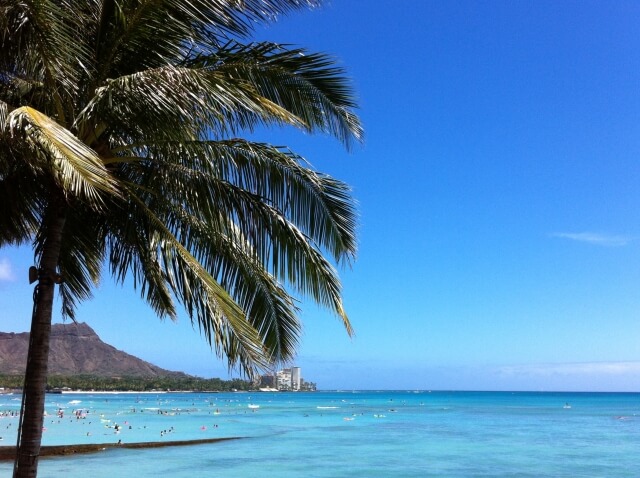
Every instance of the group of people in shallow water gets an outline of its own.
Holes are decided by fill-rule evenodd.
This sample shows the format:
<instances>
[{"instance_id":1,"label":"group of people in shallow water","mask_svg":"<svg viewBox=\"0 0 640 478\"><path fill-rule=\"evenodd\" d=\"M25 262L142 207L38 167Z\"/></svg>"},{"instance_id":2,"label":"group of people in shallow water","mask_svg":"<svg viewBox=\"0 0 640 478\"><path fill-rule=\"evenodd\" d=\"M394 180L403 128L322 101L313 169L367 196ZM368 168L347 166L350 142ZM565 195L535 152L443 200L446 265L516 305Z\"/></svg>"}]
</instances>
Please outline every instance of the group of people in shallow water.
<instances>
[{"instance_id":1,"label":"group of people in shallow water","mask_svg":"<svg viewBox=\"0 0 640 478\"><path fill-rule=\"evenodd\" d=\"M113 434L119 434L123 430L123 426L117 423L111 424L111 421L106 419L104 414L100 414L101 421L104 422L104 428L113 429ZM155 414L166 416L175 415L179 415L183 412L189 413L199 410L195 409L182 409L184 410L175 409L169 410L157 409ZM89 409L81 409L74 409L71 413L72 417L70 421L86 419L90 412ZM167 429L160 430L160 437L164 437L174 432L175 428L172 426ZM56 410L57 423L60 423L64 417L64 411L61 407ZM144 409L131 408L130 413L143 413ZM1 412L11 416L18 416L18 412L8 412ZM130 430L133 428L128 421L124 421L124 425ZM88 431L85 436L92 436L92 432ZM206 430L207 428L204 424L200 430ZM117 444L121 445L123 440L119 439ZM217 408L215 412L216 415L221 412ZM213 428L218 428L218 424L214 424ZM88 421L87 424L91 425L93 421ZM146 429L147 425L138 428ZM43 427L43 431L47 431L47 427ZM51 423L56 423L54 418Z\"/></svg>"},{"instance_id":2,"label":"group of people in shallow water","mask_svg":"<svg viewBox=\"0 0 640 478\"><path fill-rule=\"evenodd\" d=\"M0 418L19 418L21 414L19 410L0 410ZM12 422L10 420L6 425L5 429L10 430L12 426ZM0 441L4 440L4 436L0 436Z\"/></svg>"},{"instance_id":3,"label":"group of people in shallow water","mask_svg":"<svg viewBox=\"0 0 640 478\"><path fill-rule=\"evenodd\" d=\"M0 417L17 417L21 414L20 413L19 411L11 410L7 410L3 411L0 411Z\"/></svg>"},{"instance_id":4,"label":"group of people in shallow water","mask_svg":"<svg viewBox=\"0 0 640 478\"><path fill-rule=\"evenodd\" d=\"M58 425L69 424L85 425L80 434L89 437L96 435L124 435L125 430L155 428L148 424L134 427L127 421L117 423L109 418L106 413L102 413L96 409L78 406L79 400L68 403L77 406L72 409L56 403L55 409L45 412L45 419L43 431L51 433L58 429ZM117 416L124 413L132 418L132 414L138 415L142 413L169 417L179 415L184 415L203 412L209 415L227 414L232 415L247 413L247 409L227 409L217 408L216 403L206 400L207 404L205 409L200 408L195 401L185 408L163 408L164 403L158 402L159 408L128 407L127 409L116 412ZM170 435L175 434L176 430L174 426L166 427L166 423L163 428L155 432L164 440ZM197 426L201 432L208 430L216 430L221 426L217 423L201 423ZM17 410L0 410L0 418L7 417L18 418L21 413ZM6 429L12 427L13 420L6 420ZM256 412L255 407L251 407L251 412ZM238 400L228 400L229 404ZM135 440L141 439L137 433ZM122 444L122 439L118 439L118 443ZM149 429L146 433L153 432ZM110 402L106 398L105 403Z\"/></svg>"},{"instance_id":5,"label":"group of people in shallow water","mask_svg":"<svg viewBox=\"0 0 640 478\"><path fill-rule=\"evenodd\" d=\"M21 415L19 411L11 410L2 410L4 411L0 411L0 418L17 418ZM9 430L12 425L12 422L9 422L6 426L5 428ZM4 437L0 436L0 441L3 441Z\"/></svg>"}]
</instances>

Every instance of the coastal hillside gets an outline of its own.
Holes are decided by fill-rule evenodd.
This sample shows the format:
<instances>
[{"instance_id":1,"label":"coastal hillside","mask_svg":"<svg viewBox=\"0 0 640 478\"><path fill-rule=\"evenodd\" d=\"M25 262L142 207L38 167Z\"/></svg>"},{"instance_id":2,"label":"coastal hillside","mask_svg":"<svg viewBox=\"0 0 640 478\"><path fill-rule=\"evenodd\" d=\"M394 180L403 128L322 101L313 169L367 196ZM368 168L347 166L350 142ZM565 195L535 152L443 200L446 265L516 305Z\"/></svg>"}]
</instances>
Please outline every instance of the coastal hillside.
<instances>
[{"instance_id":1,"label":"coastal hillside","mask_svg":"<svg viewBox=\"0 0 640 478\"><path fill-rule=\"evenodd\" d=\"M116 377L120 376L135 377L189 377L186 374L163 369L120 350L102 341L92 328L85 323L69 323L52 325L51 342L51 348L49 358L49 375L89 375L103 377ZM0 375L24 375L28 347L29 333L8 333L0 332Z\"/></svg>"}]
</instances>

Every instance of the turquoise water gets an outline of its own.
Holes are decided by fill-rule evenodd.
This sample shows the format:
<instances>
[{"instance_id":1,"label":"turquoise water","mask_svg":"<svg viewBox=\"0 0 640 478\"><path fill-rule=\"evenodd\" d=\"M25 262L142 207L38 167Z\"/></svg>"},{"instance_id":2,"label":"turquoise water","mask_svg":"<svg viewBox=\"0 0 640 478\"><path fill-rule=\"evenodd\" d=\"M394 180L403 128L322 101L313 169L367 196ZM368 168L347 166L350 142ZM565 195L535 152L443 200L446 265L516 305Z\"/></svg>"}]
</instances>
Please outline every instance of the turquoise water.
<instances>
[{"instance_id":1,"label":"turquoise water","mask_svg":"<svg viewBox=\"0 0 640 478\"><path fill-rule=\"evenodd\" d=\"M40 477L200 477L389 477L640 477L640 394L592 393L428 392L366 392L173 394L68 394L47 396L47 413L42 444L99 443L182 440L240 436L241 440L194 446L150 449L110 449L100 453L64 458L40 459ZM0 417L0 433L3 445L15 445L16 417ZM18 410L19 401L13 396L0 396L0 411ZM11 463L0 463L0 476L10 476ZM80 408L85 418L76 418L74 412ZM61 419L57 414L59 408L65 413Z\"/></svg>"}]
</instances>

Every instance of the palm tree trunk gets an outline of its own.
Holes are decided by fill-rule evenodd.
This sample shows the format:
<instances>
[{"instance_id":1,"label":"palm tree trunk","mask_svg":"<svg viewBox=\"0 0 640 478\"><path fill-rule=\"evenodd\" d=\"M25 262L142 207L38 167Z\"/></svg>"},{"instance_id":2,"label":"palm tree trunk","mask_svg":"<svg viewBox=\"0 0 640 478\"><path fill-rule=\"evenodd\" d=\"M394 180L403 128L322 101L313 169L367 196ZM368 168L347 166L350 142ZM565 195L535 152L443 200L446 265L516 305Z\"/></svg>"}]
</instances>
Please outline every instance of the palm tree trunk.
<instances>
[{"instance_id":1,"label":"palm tree trunk","mask_svg":"<svg viewBox=\"0 0 640 478\"><path fill-rule=\"evenodd\" d=\"M21 423L14 468L14 478L36 477L43 427L45 395L47 382L48 363L55 281L61 246L62 235L65 221L65 208L64 199L53 200L45 218L46 236L40 262L39 281L34 299L35 303L30 333L30 339L25 376L23 415L20 417Z\"/></svg>"}]
</instances>

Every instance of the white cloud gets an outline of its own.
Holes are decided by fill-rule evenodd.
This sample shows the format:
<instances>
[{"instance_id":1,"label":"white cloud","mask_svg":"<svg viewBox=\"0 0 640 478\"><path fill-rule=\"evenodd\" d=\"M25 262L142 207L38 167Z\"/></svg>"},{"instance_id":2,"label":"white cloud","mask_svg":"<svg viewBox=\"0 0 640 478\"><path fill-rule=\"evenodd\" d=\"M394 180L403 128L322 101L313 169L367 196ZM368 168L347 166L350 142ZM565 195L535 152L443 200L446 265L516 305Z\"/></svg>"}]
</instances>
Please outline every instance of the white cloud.
<instances>
[{"instance_id":1,"label":"white cloud","mask_svg":"<svg viewBox=\"0 0 640 478\"><path fill-rule=\"evenodd\" d=\"M581 232L579 233L554 233L550 235L554 237L566 239L582 242L584 242L595 245L614 247L627 245L632 239L632 237L624 235L616 235L587 232Z\"/></svg>"},{"instance_id":2,"label":"white cloud","mask_svg":"<svg viewBox=\"0 0 640 478\"><path fill-rule=\"evenodd\" d=\"M561 375L565 376L578 375L625 375L629 374L636 375L640 375L640 361L630 361L628 362L594 362L574 363L552 364L538 364L515 366L505 366L499 368L499 373L504 376L542 376Z\"/></svg>"},{"instance_id":3,"label":"white cloud","mask_svg":"<svg viewBox=\"0 0 640 478\"><path fill-rule=\"evenodd\" d=\"M15 280L15 276L12 269L11 265L8 259L0 259L0 281L11 281Z\"/></svg>"},{"instance_id":4,"label":"white cloud","mask_svg":"<svg viewBox=\"0 0 640 478\"><path fill-rule=\"evenodd\" d=\"M637 392L640 388L640 361L611 361L605 362L548 363L512 365L493 368L493 380L487 377L485 388L498 390L570 391L609 392L615 391L624 392Z\"/></svg>"}]
</instances>

